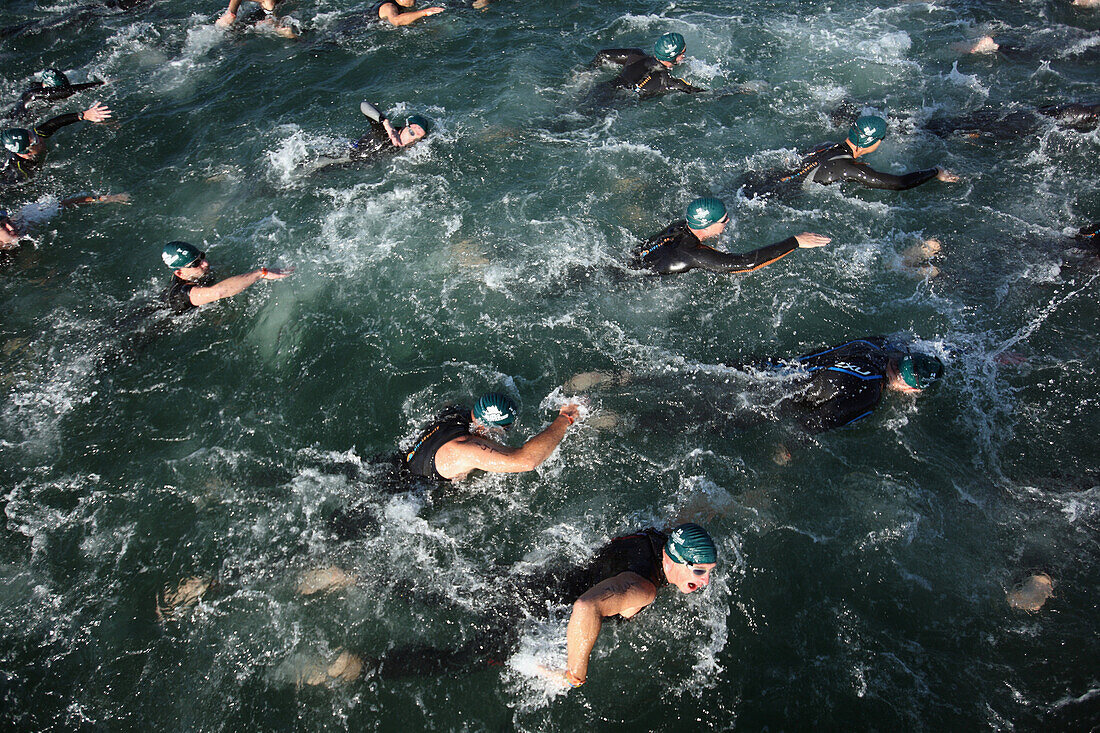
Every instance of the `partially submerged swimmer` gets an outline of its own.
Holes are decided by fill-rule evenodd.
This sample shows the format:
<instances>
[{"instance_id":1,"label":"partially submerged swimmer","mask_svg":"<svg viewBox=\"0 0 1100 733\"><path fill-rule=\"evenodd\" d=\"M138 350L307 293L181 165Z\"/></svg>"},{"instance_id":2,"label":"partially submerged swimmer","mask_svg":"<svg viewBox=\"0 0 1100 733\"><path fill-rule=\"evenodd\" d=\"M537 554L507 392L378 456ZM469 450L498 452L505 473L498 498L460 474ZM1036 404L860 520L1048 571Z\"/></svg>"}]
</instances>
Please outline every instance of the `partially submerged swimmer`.
<instances>
[{"instance_id":1,"label":"partially submerged swimmer","mask_svg":"<svg viewBox=\"0 0 1100 733\"><path fill-rule=\"evenodd\" d=\"M1040 610L1053 594L1054 583L1050 576L1045 573L1040 573L1029 577L1006 594L1006 601L1010 607L1034 613Z\"/></svg>"},{"instance_id":2,"label":"partially submerged swimmer","mask_svg":"<svg viewBox=\"0 0 1100 733\"><path fill-rule=\"evenodd\" d=\"M858 183L870 188L893 190L908 190L934 179L949 183L958 182L961 178L940 166L898 175L878 171L857 160L862 156L876 151L886 135L887 125L885 120L877 115L860 116L852 125L845 140L839 143L820 145L806 156L795 170L782 173L772 171L755 181L753 175L745 184L744 194L749 197L806 187L811 183L826 185L848 181Z\"/></svg>"},{"instance_id":3,"label":"partially submerged swimmer","mask_svg":"<svg viewBox=\"0 0 1100 733\"><path fill-rule=\"evenodd\" d=\"M278 280L289 276L293 270L270 269L263 267L245 274L229 277L217 283L210 271L210 265L205 253L187 242L175 241L165 245L162 252L162 259L167 266L173 269L173 281L163 296L167 307L175 313L180 314L221 299L236 295L261 280Z\"/></svg>"},{"instance_id":4,"label":"partially submerged swimmer","mask_svg":"<svg viewBox=\"0 0 1100 733\"><path fill-rule=\"evenodd\" d=\"M297 34L291 26L285 23L283 19L277 17L274 13L277 0L254 0L261 5L264 17L261 23L270 23L277 34L286 38L296 38ZM243 0L231 0L226 10L215 22L216 27L223 28L230 28L237 19L238 11Z\"/></svg>"},{"instance_id":5,"label":"partially submerged swimmer","mask_svg":"<svg viewBox=\"0 0 1100 733\"><path fill-rule=\"evenodd\" d=\"M436 6L419 9L415 9L415 0L381 0L373 5L368 12L372 20L376 19L398 27L408 25L424 18L443 12L445 8Z\"/></svg>"},{"instance_id":6,"label":"partially submerged swimmer","mask_svg":"<svg viewBox=\"0 0 1100 733\"><path fill-rule=\"evenodd\" d=\"M623 69L615 79L608 83L610 87L636 91L642 99L678 91L688 93L706 91L671 75L668 70L683 61L686 51L686 41L680 33L665 33L656 42L652 56L637 48L601 50L591 62L592 67L608 62L622 65Z\"/></svg>"},{"instance_id":7,"label":"partially submerged swimmer","mask_svg":"<svg viewBox=\"0 0 1100 733\"><path fill-rule=\"evenodd\" d=\"M72 84L65 74L57 69L51 68L40 72L41 81L35 81L24 91L15 107L8 113L7 117L12 120L20 120L31 116L33 109L43 108L54 102L68 98L81 91L103 85L105 81L99 80L78 84Z\"/></svg>"},{"instance_id":8,"label":"partially submerged swimmer","mask_svg":"<svg viewBox=\"0 0 1100 733\"><path fill-rule=\"evenodd\" d=\"M492 473L514 473L530 471L543 463L553 452L564 437L568 429L580 416L578 405L571 403L564 405L550 425L519 448L511 448L499 442L515 420L519 410L511 399L499 393L490 393L481 397L472 409L461 407L448 409L423 430L405 456L405 464L414 475L443 480L460 480L476 469Z\"/></svg>"},{"instance_id":9,"label":"partially submerged swimmer","mask_svg":"<svg viewBox=\"0 0 1100 733\"><path fill-rule=\"evenodd\" d=\"M7 212L0 209L0 251L10 251L18 248L20 240L28 235L34 223L17 216L13 217ZM64 199L60 201L54 200L57 211L74 208L81 205L97 203L120 203L127 204L131 201L128 193L102 195L82 194Z\"/></svg>"},{"instance_id":10,"label":"partially submerged swimmer","mask_svg":"<svg viewBox=\"0 0 1100 733\"><path fill-rule=\"evenodd\" d=\"M356 160L377 158L380 154L396 152L401 149L410 147L426 137L432 129L431 121L419 114L410 115L400 129L395 128L387 117L382 114L373 104L363 101L360 106L360 110L370 121L371 130L352 144L351 158Z\"/></svg>"},{"instance_id":11,"label":"partially submerged swimmer","mask_svg":"<svg viewBox=\"0 0 1100 733\"><path fill-rule=\"evenodd\" d=\"M9 128L0 133L0 140L10 155L0 169L0 184L11 184L20 183L30 179L42 166L45 160L47 150L45 141L63 127L82 121L102 123L111 118L113 112L100 102L96 102L84 112L63 114L41 123L30 129L18 128Z\"/></svg>"},{"instance_id":12,"label":"partially submerged swimmer","mask_svg":"<svg viewBox=\"0 0 1100 733\"><path fill-rule=\"evenodd\" d=\"M724 203L715 198L697 198L688 205L685 219L676 222L652 237L635 250L632 266L638 269L649 269L655 274L674 274L698 268L720 273L735 274L751 272L773 263L799 248L814 248L823 246L832 240L821 235L806 232L746 253L723 252L703 244L703 240L720 237L730 219Z\"/></svg>"}]
</instances>

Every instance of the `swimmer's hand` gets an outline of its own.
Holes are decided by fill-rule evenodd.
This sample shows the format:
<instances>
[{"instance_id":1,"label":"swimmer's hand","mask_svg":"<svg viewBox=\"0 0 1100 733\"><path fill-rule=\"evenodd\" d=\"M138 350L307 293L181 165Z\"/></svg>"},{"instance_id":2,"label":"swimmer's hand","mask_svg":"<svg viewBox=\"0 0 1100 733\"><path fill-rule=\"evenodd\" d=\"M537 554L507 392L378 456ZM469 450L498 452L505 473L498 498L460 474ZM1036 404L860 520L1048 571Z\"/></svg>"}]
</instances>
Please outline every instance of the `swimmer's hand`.
<instances>
[{"instance_id":1,"label":"swimmer's hand","mask_svg":"<svg viewBox=\"0 0 1100 733\"><path fill-rule=\"evenodd\" d=\"M102 122L112 117L112 112L107 106L102 103L97 101L88 109L80 113L80 119L96 123Z\"/></svg>"},{"instance_id":2,"label":"swimmer's hand","mask_svg":"<svg viewBox=\"0 0 1100 733\"><path fill-rule=\"evenodd\" d=\"M260 269L260 279L269 280L275 280L282 279L291 275L294 271L293 267L281 269L270 269L265 267Z\"/></svg>"},{"instance_id":3,"label":"swimmer's hand","mask_svg":"<svg viewBox=\"0 0 1100 733\"><path fill-rule=\"evenodd\" d=\"M799 248L815 248L824 246L830 242L832 238L814 233L804 232L795 236Z\"/></svg>"},{"instance_id":4,"label":"swimmer's hand","mask_svg":"<svg viewBox=\"0 0 1100 733\"><path fill-rule=\"evenodd\" d=\"M584 684L584 680L578 681L565 669L553 669L536 664L535 667L537 674L545 679L558 685L564 688L575 688Z\"/></svg>"},{"instance_id":5,"label":"swimmer's hand","mask_svg":"<svg viewBox=\"0 0 1100 733\"><path fill-rule=\"evenodd\" d=\"M570 425L574 424L581 417L579 405L573 402L570 402L562 407L559 413L559 417L563 416L567 418Z\"/></svg>"},{"instance_id":6,"label":"swimmer's hand","mask_svg":"<svg viewBox=\"0 0 1100 733\"><path fill-rule=\"evenodd\" d=\"M938 172L936 176L937 180L947 183L956 183L961 181L961 177L954 173L942 167L938 167Z\"/></svg>"},{"instance_id":7,"label":"swimmer's hand","mask_svg":"<svg viewBox=\"0 0 1100 733\"><path fill-rule=\"evenodd\" d=\"M220 16L215 23L215 26L219 28L228 28L233 24L236 18L236 14L227 10L227 11Z\"/></svg>"},{"instance_id":8,"label":"swimmer's hand","mask_svg":"<svg viewBox=\"0 0 1100 733\"><path fill-rule=\"evenodd\" d=\"M482 10L486 9L489 5L491 0L474 0L471 6L475 9Z\"/></svg>"},{"instance_id":9,"label":"swimmer's hand","mask_svg":"<svg viewBox=\"0 0 1100 733\"><path fill-rule=\"evenodd\" d=\"M128 193L121 193L119 194L111 194L98 196L95 201L98 203L110 203L131 204L131 195Z\"/></svg>"},{"instance_id":10,"label":"swimmer's hand","mask_svg":"<svg viewBox=\"0 0 1100 733\"><path fill-rule=\"evenodd\" d=\"M444 12L444 8L436 6L434 7L425 8L422 12L424 17L426 17L440 13Z\"/></svg>"}]
</instances>

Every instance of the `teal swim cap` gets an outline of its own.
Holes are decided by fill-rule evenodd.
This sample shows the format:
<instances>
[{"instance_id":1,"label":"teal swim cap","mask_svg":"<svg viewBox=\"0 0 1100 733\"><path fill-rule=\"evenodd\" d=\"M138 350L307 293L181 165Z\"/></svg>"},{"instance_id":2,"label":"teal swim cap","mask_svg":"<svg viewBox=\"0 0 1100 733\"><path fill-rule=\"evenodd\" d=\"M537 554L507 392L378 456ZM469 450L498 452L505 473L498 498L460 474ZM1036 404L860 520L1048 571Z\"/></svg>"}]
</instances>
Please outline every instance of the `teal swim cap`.
<instances>
[{"instance_id":1,"label":"teal swim cap","mask_svg":"<svg viewBox=\"0 0 1100 733\"><path fill-rule=\"evenodd\" d=\"M904 382L910 387L923 390L929 387L942 376L944 365L938 358L923 354L908 354L899 360L898 372Z\"/></svg>"},{"instance_id":2,"label":"teal swim cap","mask_svg":"<svg viewBox=\"0 0 1100 733\"><path fill-rule=\"evenodd\" d=\"M687 206L686 217L689 226L693 229L703 229L719 221L726 216L727 211L723 202L716 198L702 197L694 200Z\"/></svg>"},{"instance_id":3,"label":"teal swim cap","mask_svg":"<svg viewBox=\"0 0 1100 733\"><path fill-rule=\"evenodd\" d=\"M674 61L686 48L686 41L682 35L674 32L663 34L655 43L654 48L654 55L658 60L665 61Z\"/></svg>"},{"instance_id":4,"label":"teal swim cap","mask_svg":"<svg viewBox=\"0 0 1100 733\"><path fill-rule=\"evenodd\" d=\"M3 147L13 153L20 154L25 154L31 149L31 134L29 130L21 128L9 128L0 133L0 140L2 140Z\"/></svg>"},{"instance_id":5,"label":"teal swim cap","mask_svg":"<svg viewBox=\"0 0 1100 733\"><path fill-rule=\"evenodd\" d=\"M205 257L205 253L187 242L178 241L174 241L165 245L162 252L162 259L167 266L173 269L189 267L193 265Z\"/></svg>"},{"instance_id":6,"label":"teal swim cap","mask_svg":"<svg viewBox=\"0 0 1100 733\"><path fill-rule=\"evenodd\" d=\"M424 129L426 135L430 133L432 128L431 123L428 119L418 114L415 114L408 117L405 124L407 126L415 124L418 125Z\"/></svg>"},{"instance_id":7,"label":"teal swim cap","mask_svg":"<svg viewBox=\"0 0 1100 733\"><path fill-rule=\"evenodd\" d=\"M41 72L41 76L44 86L54 88L68 86L70 82L63 72L54 68L50 68Z\"/></svg>"},{"instance_id":8,"label":"teal swim cap","mask_svg":"<svg viewBox=\"0 0 1100 733\"><path fill-rule=\"evenodd\" d=\"M710 535L699 525L692 523L686 523L675 528L669 536L664 546L664 550L674 562L681 564L717 563L717 549Z\"/></svg>"},{"instance_id":9,"label":"teal swim cap","mask_svg":"<svg viewBox=\"0 0 1100 733\"><path fill-rule=\"evenodd\" d=\"M860 116L850 128L847 139L857 147L866 148L883 139L886 134L887 124L883 118L876 116Z\"/></svg>"},{"instance_id":10,"label":"teal swim cap","mask_svg":"<svg viewBox=\"0 0 1100 733\"><path fill-rule=\"evenodd\" d=\"M480 398L473 408L473 416L481 423L496 427L507 427L513 423L518 412L518 408L510 398L500 393L488 393Z\"/></svg>"}]
</instances>

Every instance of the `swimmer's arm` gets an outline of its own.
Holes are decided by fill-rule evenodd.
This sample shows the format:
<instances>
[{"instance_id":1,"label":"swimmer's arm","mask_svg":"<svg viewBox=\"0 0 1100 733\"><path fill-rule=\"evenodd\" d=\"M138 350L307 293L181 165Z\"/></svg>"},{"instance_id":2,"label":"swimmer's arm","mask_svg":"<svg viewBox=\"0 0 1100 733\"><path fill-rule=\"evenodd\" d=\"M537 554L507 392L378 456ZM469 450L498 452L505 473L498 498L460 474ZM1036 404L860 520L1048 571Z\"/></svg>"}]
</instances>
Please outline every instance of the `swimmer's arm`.
<instances>
[{"instance_id":1,"label":"swimmer's arm","mask_svg":"<svg viewBox=\"0 0 1100 733\"><path fill-rule=\"evenodd\" d=\"M497 473L518 473L532 470L545 461L553 452L563 439L568 428L571 423L563 407L563 412L543 431L529 440L520 448L511 448L477 436L459 439L460 452L454 457L458 459L449 469L447 473L463 474L475 469ZM440 461L437 453L436 463L438 469ZM575 414L577 407L571 406Z\"/></svg>"},{"instance_id":2,"label":"swimmer's arm","mask_svg":"<svg viewBox=\"0 0 1100 733\"><path fill-rule=\"evenodd\" d=\"M641 49L633 48L628 49L606 49L599 51L589 66L596 66L605 63L613 63L622 65L646 55Z\"/></svg>"},{"instance_id":3,"label":"swimmer's arm","mask_svg":"<svg viewBox=\"0 0 1100 733\"><path fill-rule=\"evenodd\" d=\"M687 93L697 93L707 91L706 89L692 85L681 78L672 77L670 73L669 79L666 83L667 88L680 91Z\"/></svg>"},{"instance_id":4,"label":"swimmer's arm","mask_svg":"<svg viewBox=\"0 0 1100 733\"><path fill-rule=\"evenodd\" d=\"M383 118L381 122L381 126L388 137L392 145L396 147L403 147L397 132L388 119L389 118ZM372 123L373 127L376 123Z\"/></svg>"},{"instance_id":5,"label":"swimmer's arm","mask_svg":"<svg viewBox=\"0 0 1100 733\"><path fill-rule=\"evenodd\" d=\"M854 393L845 394L832 380L826 381L829 373L822 371L816 381L821 380L817 385L811 386L804 398L806 402L820 400L825 400L807 409L802 423L811 432L819 432L842 427L860 418L868 415L877 405L881 397L882 383L878 381L861 384Z\"/></svg>"},{"instance_id":6,"label":"swimmer's arm","mask_svg":"<svg viewBox=\"0 0 1100 733\"><path fill-rule=\"evenodd\" d=\"M398 27L408 25L423 18L443 12L444 8L440 7L431 7L405 12L400 12L393 3L388 3L378 10L378 15L380 19L388 22L393 25Z\"/></svg>"},{"instance_id":7,"label":"swimmer's arm","mask_svg":"<svg viewBox=\"0 0 1100 733\"><path fill-rule=\"evenodd\" d=\"M583 683L586 679L590 655L599 634L603 618L618 615L630 617L653 602L658 590L653 583L634 572L627 571L599 583L579 597L574 604L567 629L567 670L574 683Z\"/></svg>"},{"instance_id":8,"label":"swimmer's arm","mask_svg":"<svg viewBox=\"0 0 1100 733\"><path fill-rule=\"evenodd\" d=\"M248 273L230 277L212 286L195 286L190 288L188 295L190 302L196 306L204 305L224 298L231 297L243 291L260 280L269 279L279 279L289 276L289 272L261 268Z\"/></svg>"},{"instance_id":9,"label":"swimmer's arm","mask_svg":"<svg viewBox=\"0 0 1100 733\"><path fill-rule=\"evenodd\" d=\"M864 164L856 163L851 163L844 168L844 180L853 181L871 188L890 190L908 190L937 177L940 171L939 167L912 172L902 175L895 175L877 171Z\"/></svg>"},{"instance_id":10,"label":"swimmer's arm","mask_svg":"<svg viewBox=\"0 0 1100 733\"><path fill-rule=\"evenodd\" d=\"M80 122L82 113L67 113L50 119L34 127L34 131L39 137L47 138L51 136L63 127Z\"/></svg>"},{"instance_id":11,"label":"swimmer's arm","mask_svg":"<svg viewBox=\"0 0 1100 733\"><path fill-rule=\"evenodd\" d=\"M107 82L102 80L94 80L94 81L78 84L73 84L66 88L73 93L103 85Z\"/></svg>"},{"instance_id":12,"label":"swimmer's arm","mask_svg":"<svg viewBox=\"0 0 1100 733\"><path fill-rule=\"evenodd\" d=\"M793 236L776 243L745 253L731 253L715 250L704 245L695 249L692 254L695 266L714 272L730 274L748 273L773 263L789 254L799 247L798 240Z\"/></svg>"},{"instance_id":13,"label":"swimmer's arm","mask_svg":"<svg viewBox=\"0 0 1100 733\"><path fill-rule=\"evenodd\" d=\"M131 196L127 193L120 194L97 195L87 194L83 194L67 198L59 202L60 208L65 209L74 208L81 205L96 203L129 203Z\"/></svg>"}]
</instances>

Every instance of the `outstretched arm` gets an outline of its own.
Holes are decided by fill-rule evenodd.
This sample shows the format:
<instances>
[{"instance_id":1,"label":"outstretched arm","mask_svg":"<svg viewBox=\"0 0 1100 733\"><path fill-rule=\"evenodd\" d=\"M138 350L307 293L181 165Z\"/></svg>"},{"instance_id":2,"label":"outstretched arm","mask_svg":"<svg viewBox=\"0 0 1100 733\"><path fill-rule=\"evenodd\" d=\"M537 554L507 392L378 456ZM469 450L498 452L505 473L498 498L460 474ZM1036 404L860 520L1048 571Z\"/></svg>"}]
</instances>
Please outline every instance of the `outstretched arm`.
<instances>
[{"instance_id":1,"label":"outstretched arm","mask_svg":"<svg viewBox=\"0 0 1100 733\"><path fill-rule=\"evenodd\" d=\"M431 7L405 12L401 12L392 4L386 4L378 12L379 18L395 26L406 26L423 18L443 12L445 8L439 7Z\"/></svg>"},{"instance_id":2,"label":"outstretched arm","mask_svg":"<svg viewBox=\"0 0 1100 733\"><path fill-rule=\"evenodd\" d=\"M474 469L497 473L515 473L533 470L550 456L563 438L568 428L579 416L578 406L571 403L561 408L559 415L546 429L529 440L521 448L511 448L477 436L470 436L457 439L439 449L435 459L436 467L440 474L450 478L464 475Z\"/></svg>"},{"instance_id":3,"label":"outstretched arm","mask_svg":"<svg viewBox=\"0 0 1100 733\"><path fill-rule=\"evenodd\" d=\"M112 194L103 195L83 194L67 198L59 202L59 206L64 209L73 208L82 205L96 203L119 203L130 204L130 194L126 193Z\"/></svg>"},{"instance_id":4,"label":"outstretched arm","mask_svg":"<svg viewBox=\"0 0 1100 733\"><path fill-rule=\"evenodd\" d=\"M567 629L567 681L574 686L585 683L590 655L599 634L603 618L618 615L629 618L653 602L656 596L657 590L654 584L636 573L627 571L599 583L579 597L574 605Z\"/></svg>"},{"instance_id":5,"label":"outstretched arm","mask_svg":"<svg viewBox=\"0 0 1100 733\"><path fill-rule=\"evenodd\" d=\"M605 63L613 63L622 65L634 59L644 57L645 53L641 49L633 48L627 49L606 49L599 51L590 64L590 66L596 66Z\"/></svg>"},{"instance_id":6,"label":"outstretched arm","mask_svg":"<svg viewBox=\"0 0 1100 733\"><path fill-rule=\"evenodd\" d=\"M779 260L801 246L808 247L821 246L831 240L820 235L804 233L794 237L790 237L777 243L744 253L729 253L716 250L702 245L693 251L692 255L695 261L694 266L716 272L731 274L747 273L762 268ZM801 240L806 240L806 245L801 244Z\"/></svg>"},{"instance_id":7,"label":"outstretched arm","mask_svg":"<svg viewBox=\"0 0 1100 733\"><path fill-rule=\"evenodd\" d=\"M850 163L845 168L843 174L844 180L857 182L871 188L891 190L907 190L920 185L939 176L942 170L938 168L934 168L912 172L901 175L895 175L877 171L864 164L858 163Z\"/></svg>"},{"instance_id":8,"label":"outstretched arm","mask_svg":"<svg viewBox=\"0 0 1100 733\"><path fill-rule=\"evenodd\" d=\"M190 300L193 305L199 306L238 294L260 280L270 280L281 279L288 276L291 272L280 270L269 270L265 267L248 273L227 278L212 286L196 286L191 288L188 295Z\"/></svg>"}]
</instances>

